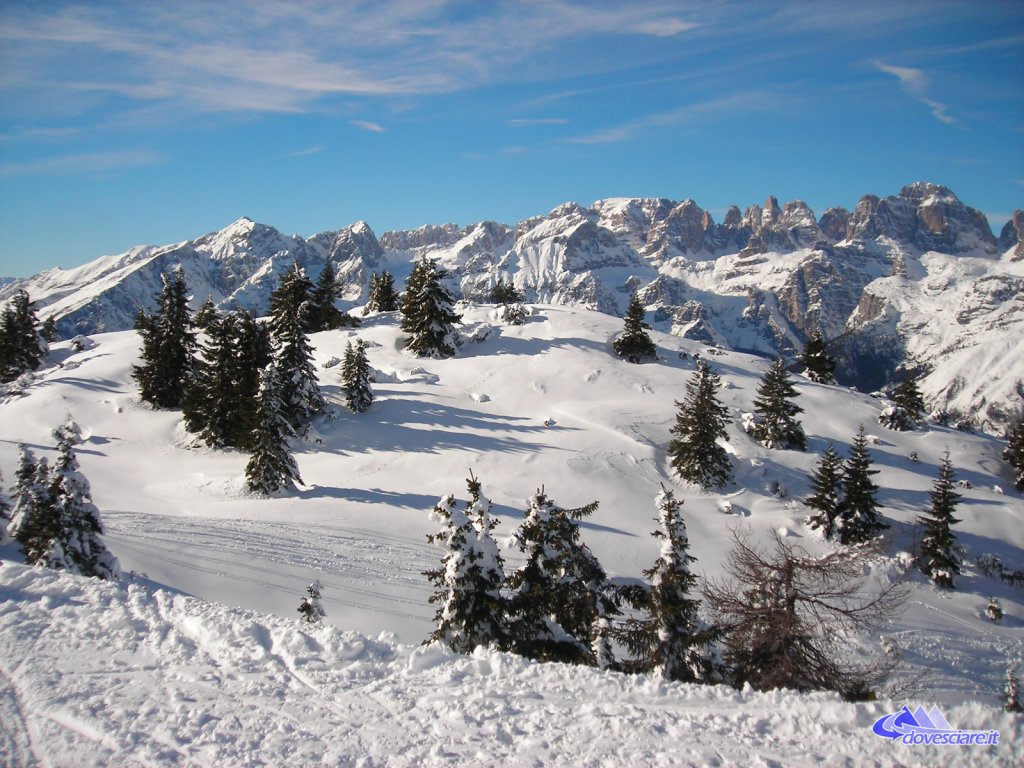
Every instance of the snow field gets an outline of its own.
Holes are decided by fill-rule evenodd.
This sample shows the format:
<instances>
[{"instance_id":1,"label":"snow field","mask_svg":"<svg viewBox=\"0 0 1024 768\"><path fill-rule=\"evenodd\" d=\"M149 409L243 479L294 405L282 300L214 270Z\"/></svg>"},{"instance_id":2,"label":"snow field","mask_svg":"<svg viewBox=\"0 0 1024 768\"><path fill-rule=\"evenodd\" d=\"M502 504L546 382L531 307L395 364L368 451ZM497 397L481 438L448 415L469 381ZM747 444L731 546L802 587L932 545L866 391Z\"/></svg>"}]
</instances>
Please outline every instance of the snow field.
<instances>
[{"instance_id":1,"label":"snow field","mask_svg":"<svg viewBox=\"0 0 1024 768\"><path fill-rule=\"evenodd\" d=\"M776 529L813 553L828 549L802 522L809 474L829 441L844 457L860 423L871 436L890 555L913 548L914 527L947 446L959 479L971 481L957 512L968 568L955 593L940 593L911 572L911 598L882 634L905 651L909 677L926 671L916 703L938 704L955 727L1020 729L997 711L1006 664L1023 656L1024 600L1020 591L983 575L972 563L981 553L995 553L1011 568L1024 568L1024 505L1000 459L1000 441L939 427L904 434L877 425L881 402L859 393L797 379L809 451L767 451L739 428L768 361L737 353L713 354L702 345L655 332L661 362L634 366L612 357L609 344L622 321L584 310L542 306L522 327L498 327L448 360L418 360L402 354L396 315L369 317L361 329L313 335L318 365L340 356L354 335L367 340L369 361L382 375L369 413L354 415L340 409L339 369L321 367L321 383L337 417L317 424L318 440L294 447L306 487L292 495L263 500L243 493L244 454L192 446L178 413L154 411L139 403L130 373L140 345L134 332L95 335L96 348L73 354L61 343L24 397L0 404L0 466L11 481L19 442L53 459L52 429L71 415L84 430L78 456L106 525L108 545L137 579L124 591L4 565L0 663L8 681L0 699L4 722L16 723L6 742L12 764L56 764L88 746L97 764L353 764L765 764L957 764L964 752L898 751L869 730L890 704L848 705L826 695L758 694L663 685L658 681L529 663L500 653L454 658L435 648L412 650L433 627L424 570L436 566L443 552L426 543L432 505L449 492L464 500L469 469L480 479L500 524L494 532L512 568L518 563L507 542L539 485L562 507L601 501L597 512L581 524L584 539L611 576L638 578L657 558L655 498L663 482L680 499L697 571L716 577L728 552L730 528L748 525L759 538ZM696 352L723 376L720 397L735 416L728 435L737 484L716 494L681 485L669 474L665 450ZM312 579L321 579L328 627L310 632L298 624L298 601ZM480 329L494 322L492 307L468 308L463 321ZM999 597L1007 617L997 626L982 615L989 596ZM999 764L1020 754L1007 748L969 756ZM897 561L872 566L879 579L896 575ZM32 744L54 745L51 758L32 758ZM18 557L15 546L0 547L0 561ZM107 626L100 604L121 617ZM96 645L77 639L76 621ZM100 680L120 693L102 694ZM227 609L186 595L245 609Z\"/></svg>"}]
</instances>

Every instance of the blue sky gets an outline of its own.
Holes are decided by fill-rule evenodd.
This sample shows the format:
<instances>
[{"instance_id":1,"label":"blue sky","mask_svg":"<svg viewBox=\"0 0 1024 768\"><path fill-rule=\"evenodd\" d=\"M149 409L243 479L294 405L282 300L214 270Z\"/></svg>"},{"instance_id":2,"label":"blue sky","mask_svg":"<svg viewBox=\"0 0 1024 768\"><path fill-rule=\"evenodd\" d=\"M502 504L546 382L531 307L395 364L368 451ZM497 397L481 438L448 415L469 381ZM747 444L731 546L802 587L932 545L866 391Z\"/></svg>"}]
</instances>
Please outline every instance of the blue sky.
<instances>
[{"instance_id":1,"label":"blue sky","mask_svg":"<svg viewBox=\"0 0 1024 768\"><path fill-rule=\"evenodd\" d=\"M25 276L51 266L72 266L143 243L171 243L221 228L243 215L305 236L365 219L376 232L443 222L516 221L572 199L585 204L613 195L691 198L720 220L727 206L802 198L820 215L830 204L852 208L862 194L890 195L916 179L944 183L1000 227L1014 208L1024 208L1024 2L664 2L372 0L365 2L20 2L0 2L0 275Z\"/></svg>"}]
</instances>

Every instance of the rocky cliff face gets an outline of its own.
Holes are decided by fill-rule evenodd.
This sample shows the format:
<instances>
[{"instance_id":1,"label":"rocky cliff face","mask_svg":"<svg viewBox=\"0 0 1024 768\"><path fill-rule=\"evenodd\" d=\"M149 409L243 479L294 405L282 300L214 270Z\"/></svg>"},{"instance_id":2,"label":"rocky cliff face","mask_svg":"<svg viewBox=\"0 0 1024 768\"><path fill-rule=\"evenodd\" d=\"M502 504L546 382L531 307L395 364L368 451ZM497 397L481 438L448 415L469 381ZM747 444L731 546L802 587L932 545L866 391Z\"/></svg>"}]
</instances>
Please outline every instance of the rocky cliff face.
<instances>
[{"instance_id":1,"label":"rocky cliff face","mask_svg":"<svg viewBox=\"0 0 1024 768\"><path fill-rule=\"evenodd\" d=\"M139 248L68 271L52 270L0 289L0 298L24 286L41 307L41 315L56 314L62 335L128 328L140 306L150 308L162 273L176 266L183 268L197 306L209 295L222 307L264 312L281 272L298 260L314 279L329 259L346 284L344 299L354 305L363 302L371 272L389 269L400 287L415 259L425 253L448 269L450 287L466 299L482 302L498 279L511 280L531 302L573 305L621 315L632 291L638 291L657 329L713 344L762 353L796 356L810 333L819 329L845 356L844 381L869 389L885 384L901 364L927 371L922 388L933 406L975 415L981 423L996 426L1015 405L1018 382L1024 379L1024 364L1006 365L1004 355L988 356L984 350L1005 349L1018 359L1024 321L1024 214L1017 211L996 240L981 212L965 206L947 187L917 182L888 197L864 196L852 211L830 207L819 220L802 200L781 204L773 197L744 211L733 205L719 224L691 199L680 202L651 198L601 200L588 207L571 202L511 226L487 221L465 227L449 224L375 235L365 222L306 238L286 235L244 218L223 230L174 246Z\"/></svg>"}]
</instances>

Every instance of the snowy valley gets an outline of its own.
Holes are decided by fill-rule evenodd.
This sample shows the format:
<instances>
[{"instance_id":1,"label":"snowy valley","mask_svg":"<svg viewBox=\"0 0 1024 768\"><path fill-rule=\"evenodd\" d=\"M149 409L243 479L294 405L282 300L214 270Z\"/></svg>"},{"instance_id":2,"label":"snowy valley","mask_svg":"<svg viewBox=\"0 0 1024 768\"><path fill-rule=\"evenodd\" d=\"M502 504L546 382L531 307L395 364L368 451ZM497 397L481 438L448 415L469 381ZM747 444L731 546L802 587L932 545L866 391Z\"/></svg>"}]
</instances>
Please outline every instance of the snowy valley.
<instances>
[{"instance_id":1,"label":"snowy valley","mask_svg":"<svg viewBox=\"0 0 1024 768\"><path fill-rule=\"evenodd\" d=\"M371 315L357 328L312 334L317 374L330 410L293 449L304 483L297 491L263 499L245 491L246 453L203 447L185 430L180 410L155 410L140 401L131 373L141 346L135 331L90 332L91 345L56 342L34 378L0 405L0 467L12 478L21 442L41 456L54 456L53 428L71 418L82 430L77 455L126 578L116 585L24 567L15 544L0 547L0 754L10 765L915 765L1015 765L1021 762L1024 720L1002 710L1005 671L1024 662L1024 593L976 565L987 554L1011 569L1024 569L1024 503L1001 456L1005 441L931 422L901 433L877 423L886 403L854 390L795 377L809 450L768 450L741 428L768 360L687 337L665 313L655 315L658 360L636 366L614 356L610 342L622 331L622 319L550 290L518 326L504 323L499 307L478 303L461 305L463 346L448 360L408 356L396 312ZM818 555L835 547L804 524L810 474L829 443L845 456L860 425L868 432L885 522L884 554L865 565L867 576L884 584L906 576L910 596L879 635L856 639L867 651L896 646L905 656L893 697L854 705L831 693L756 692L534 661L482 648L467 656L420 644L434 628L425 570L437 567L442 551L426 541L439 525L428 514L442 496L464 497L468 473L480 479L499 523L494 533L510 566L519 563L510 539L537 487L564 506L601 504L581 525L583 538L612 578L640 579L658 555L655 499L662 486L676 489L698 573L720 577L736 528L764 542L773 533ZM677 409L699 357L722 377L721 399L730 415L726 445L736 480L717 492L678 482L665 455ZM920 533L916 526L946 450L961 482L956 533L967 566L954 591L938 589L907 563ZM1010 249L1003 255L907 255L904 276L874 275L871 290L906 317L949 299L937 281L943 273L1024 276ZM995 746L910 746L872 734L875 721L906 706L939 707L953 727L1001 734ZM373 405L363 414L342 408L338 361L354 338L362 339L375 376ZM962 345L956 354L979 375L1019 347L1012 321L988 332L1007 349L949 340L941 326L930 345ZM178 252L141 251L91 274L95 285L129 285L116 269L139 272L151 261L191 264ZM508 273L521 289L544 285L554 254L543 239ZM389 269L423 248L455 268L456 240L441 248L409 241L358 268ZM296 610L304 590L314 578L322 583L326 626L302 625ZM733 269L716 283L739 279L747 253L686 265L692 275ZM625 285L642 265L607 261L602 285ZM976 311L985 323L1018 309L1013 294ZM505 264L453 270L463 290ZM643 294L684 262L662 253ZM275 236L250 223L220 238L234 243ZM45 305L71 312L72 290L60 299L28 287ZM795 250L760 262L805 264L810 252ZM160 284L139 278L137 300L148 300ZM998 624L984 614L993 596L1005 612ZM894 280L916 280L914 290L886 290ZM277 259L255 265L255 272L284 268ZM633 204L606 204L598 212L630 211ZM950 290L979 292L950 277Z\"/></svg>"}]
</instances>

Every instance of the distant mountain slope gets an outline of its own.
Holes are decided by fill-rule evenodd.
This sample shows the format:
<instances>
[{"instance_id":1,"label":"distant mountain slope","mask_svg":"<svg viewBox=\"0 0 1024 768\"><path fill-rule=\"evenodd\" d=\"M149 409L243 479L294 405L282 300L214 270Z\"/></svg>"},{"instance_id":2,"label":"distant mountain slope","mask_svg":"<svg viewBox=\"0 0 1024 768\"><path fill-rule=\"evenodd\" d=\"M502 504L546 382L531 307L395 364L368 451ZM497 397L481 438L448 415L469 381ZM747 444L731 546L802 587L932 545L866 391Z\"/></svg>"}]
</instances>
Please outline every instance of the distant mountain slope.
<instances>
[{"instance_id":1,"label":"distant mountain slope","mask_svg":"<svg viewBox=\"0 0 1024 768\"><path fill-rule=\"evenodd\" d=\"M364 222L311 237L285 236L273 228L243 218L219 232L171 246L145 246L71 270L51 270L0 290L0 298L23 286L43 308L42 315L55 314L63 336L129 328L139 307L150 307L162 273L180 264L198 305L209 295L220 305L263 312L281 271L296 259L315 277L329 259L346 282L346 301L356 305L365 299L370 273L388 268L401 281L421 253L441 261L465 299L483 300L499 277L513 281L531 301L583 307L619 316L633 291L639 291L656 328L684 337L766 355L796 356L810 332L820 330L842 353L841 381L869 391L891 382L900 366L918 369L929 407L948 410L996 431L1020 408L1024 374L1024 214L1018 211L996 239L982 213L963 204L947 187L918 182L889 197L864 196L852 212L831 207L818 220L801 200L780 205L774 197L743 212L734 205L720 224L692 201L610 198L586 207L571 202L512 226L487 221L462 228L451 224L383 234L379 240Z\"/></svg>"}]
</instances>

